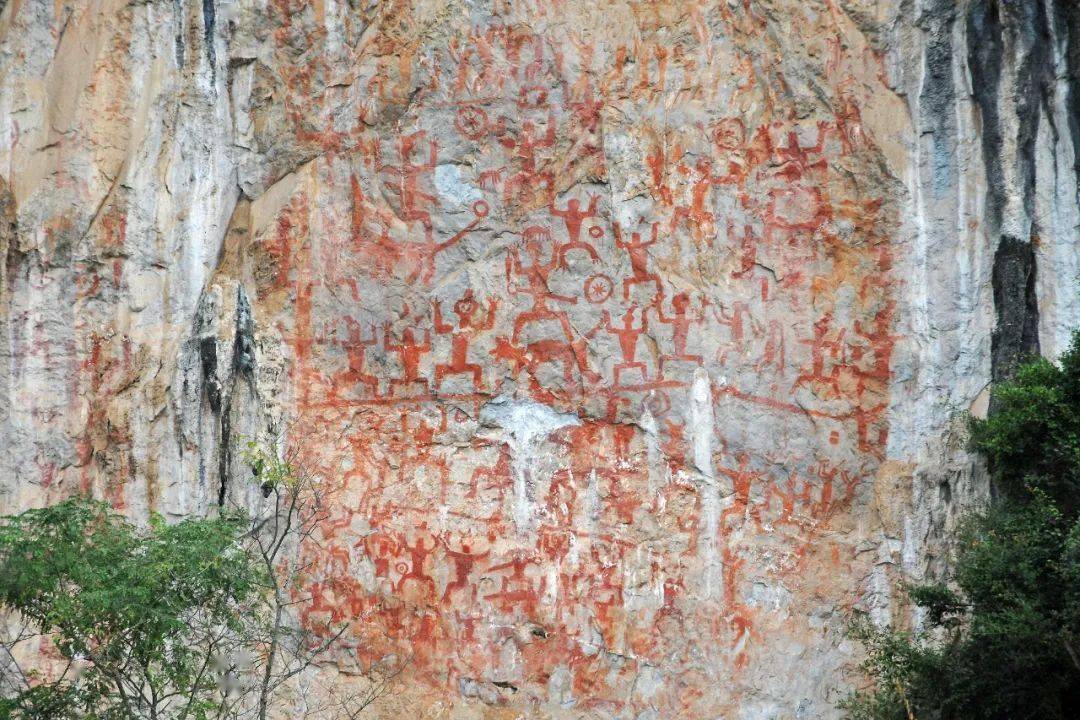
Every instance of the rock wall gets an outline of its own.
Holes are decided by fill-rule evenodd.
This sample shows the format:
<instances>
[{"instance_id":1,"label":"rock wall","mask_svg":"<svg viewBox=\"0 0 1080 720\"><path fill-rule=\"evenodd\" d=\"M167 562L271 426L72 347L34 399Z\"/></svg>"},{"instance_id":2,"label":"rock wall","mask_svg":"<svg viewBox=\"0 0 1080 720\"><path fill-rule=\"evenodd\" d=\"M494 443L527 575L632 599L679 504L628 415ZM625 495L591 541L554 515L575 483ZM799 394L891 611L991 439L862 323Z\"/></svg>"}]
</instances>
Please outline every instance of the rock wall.
<instances>
[{"instance_id":1,"label":"rock wall","mask_svg":"<svg viewBox=\"0 0 1080 720\"><path fill-rule=\"evenodd\" d=\"M902 605L898 582L940 573L955 515L987 490L963 443L963 412L986 412L989 381L1005 376L1024 352L1060 353L1079 318L1080 8L1067 0L309 0L8 0L0 7L0 507L10 512L88 490L137 515L208 513L225 501L256 503L238 450L250 439L300 448L304 464L323 475L335 512L316 548L303 620L353 623L335 666L350 676L407 657L406 681L371 711L381 717L827 718L857 676L858 649L842 637L847 612L861 608L880 621L919 622Z\"/></svg>"}]
</instances>

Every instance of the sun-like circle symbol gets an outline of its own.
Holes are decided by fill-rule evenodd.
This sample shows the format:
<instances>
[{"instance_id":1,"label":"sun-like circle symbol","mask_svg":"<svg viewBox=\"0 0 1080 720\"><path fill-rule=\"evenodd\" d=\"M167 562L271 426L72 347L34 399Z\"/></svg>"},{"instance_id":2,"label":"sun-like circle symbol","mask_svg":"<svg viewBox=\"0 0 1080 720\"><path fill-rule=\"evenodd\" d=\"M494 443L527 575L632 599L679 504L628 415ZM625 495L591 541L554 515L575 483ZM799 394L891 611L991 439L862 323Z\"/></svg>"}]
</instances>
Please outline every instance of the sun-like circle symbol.
<instances>
[{"instance_id":1,"label":"sun-like circle symbol","mask_svg":"<svg viewBox=\"0 0 1080 720\"><path fill-rule=\"evenodd\" d=\"M468 139L477 140L485 134L488 128L488 117L483 109L474 105L466 105L458 108L454 124L457 129Z\"/></svg>"},{"instance_id":2,"label":"sun-like circle symbol","mask_svg":"<svg viewBox=\"0 0 1080 720\"><path fill-rule=\"evenodd\" d=\"M611 297L614 288L612 280L608 276L601 274L597 274L588 278L584 284L584 295L588 302L595 304L599 304L604 302Z\"/></svg>"}]
</instances>

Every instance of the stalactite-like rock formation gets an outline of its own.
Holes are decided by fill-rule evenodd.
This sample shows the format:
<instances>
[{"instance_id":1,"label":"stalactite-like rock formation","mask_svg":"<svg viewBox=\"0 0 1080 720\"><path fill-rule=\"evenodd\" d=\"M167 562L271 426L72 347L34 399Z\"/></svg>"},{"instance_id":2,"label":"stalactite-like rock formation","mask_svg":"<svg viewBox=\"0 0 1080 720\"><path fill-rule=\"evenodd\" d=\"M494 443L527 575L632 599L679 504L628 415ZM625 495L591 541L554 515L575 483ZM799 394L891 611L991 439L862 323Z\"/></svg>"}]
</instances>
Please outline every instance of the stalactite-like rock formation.
<instances>
[{"instance_id":1,"label":"stalactite-like rock formation","mask_svg":"<svg viewBox=\"0 0 1080 720\"><path fill-rule=\"evenodd\" d=\"M847 612L861 608L880 621L911 622L898 583L940 573L954 517L985 489L975 461L963 451L963 413L985 411L990 381L1004 377L1024 353L1058 354L1079 322L1080 10L1068 0L689 0L683 1L225 0L8 0L0 8L0 509L9 512L90 490L135 515L207 513L224 501L259 502L240 450L249 439L293 444L329 485L333 520L314 547L304 622L354 620L337 664L347 678L389 658L411 658L406 683L373 711L386 717L454 711L454 717L834 718L834 701L857 680L858 649L842 637Z\"/></svg>"}]
</instances>

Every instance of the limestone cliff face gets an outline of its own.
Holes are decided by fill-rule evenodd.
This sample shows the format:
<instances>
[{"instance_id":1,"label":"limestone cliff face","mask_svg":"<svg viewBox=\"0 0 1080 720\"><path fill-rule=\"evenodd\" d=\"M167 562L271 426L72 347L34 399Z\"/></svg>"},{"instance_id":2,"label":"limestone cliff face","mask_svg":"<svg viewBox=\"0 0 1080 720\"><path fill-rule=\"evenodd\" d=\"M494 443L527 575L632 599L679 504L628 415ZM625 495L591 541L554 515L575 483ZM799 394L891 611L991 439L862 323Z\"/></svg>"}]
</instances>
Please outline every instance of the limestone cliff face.
<instances>
[{"instance_id":1,"label":"limestone cliff face","mask_svg":"<svg viewBox=\"0 0 1080 720\"><path fill-rule=\"evenodd\" d=\"M89 489L133 513L205 514L227 500L254 503L238 449L250 439L296 446L332 489L334 517L316 548L304 620L355 620L338 666L352 674L390 657L411 658L407 683L374 711L387 717L820 718L857 678L858 649L842 638L846 612L859 607L881 621L915 622L895 593L899 580L940 572L953 517L985 488L962 444L962 413L985 410L988 385L1027 352L1059 353L1079 320L1080 7L1068 0L610 0L143 0L6 0L0 14L0 508L10 512Z\"/></svg>"}]
</instances>

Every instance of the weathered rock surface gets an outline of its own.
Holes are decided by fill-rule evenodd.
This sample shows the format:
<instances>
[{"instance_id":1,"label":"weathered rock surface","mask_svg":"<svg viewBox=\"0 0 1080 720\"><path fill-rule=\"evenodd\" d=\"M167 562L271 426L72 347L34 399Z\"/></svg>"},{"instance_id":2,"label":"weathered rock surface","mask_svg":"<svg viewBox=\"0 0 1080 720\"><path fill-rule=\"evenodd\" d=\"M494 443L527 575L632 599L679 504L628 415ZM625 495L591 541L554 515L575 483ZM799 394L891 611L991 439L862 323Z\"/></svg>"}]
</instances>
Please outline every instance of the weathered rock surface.
<instances>
[{"instance_id":1,"label":"weathered rock surface","mask_svg":"<svg viewBox=\"0 0 1080 720\"><path fill-rule=\"evenodd\" d=\"M913 622L895 591L899 580L939 573L953 516L984 490L977 468L963 449L961 414L986 409L987 385L1028 352L1059 353L1079 319L1080 9L1068 0L716 0L712 1L378 0L6 0L0 11L0 504L10 512L88 489L135 513L204 514L228 498L251 503L239 450L247 439L295 444L332 487L334 518L313 554L306 622L352 620L351 649L336 660L350 674L391 658L412 658L402 690L373 709L387 717L833 718L833 704L857 679L858 649L842 638L846 612L860 607L882 621Z\"/></svg>"}]
</instances>

